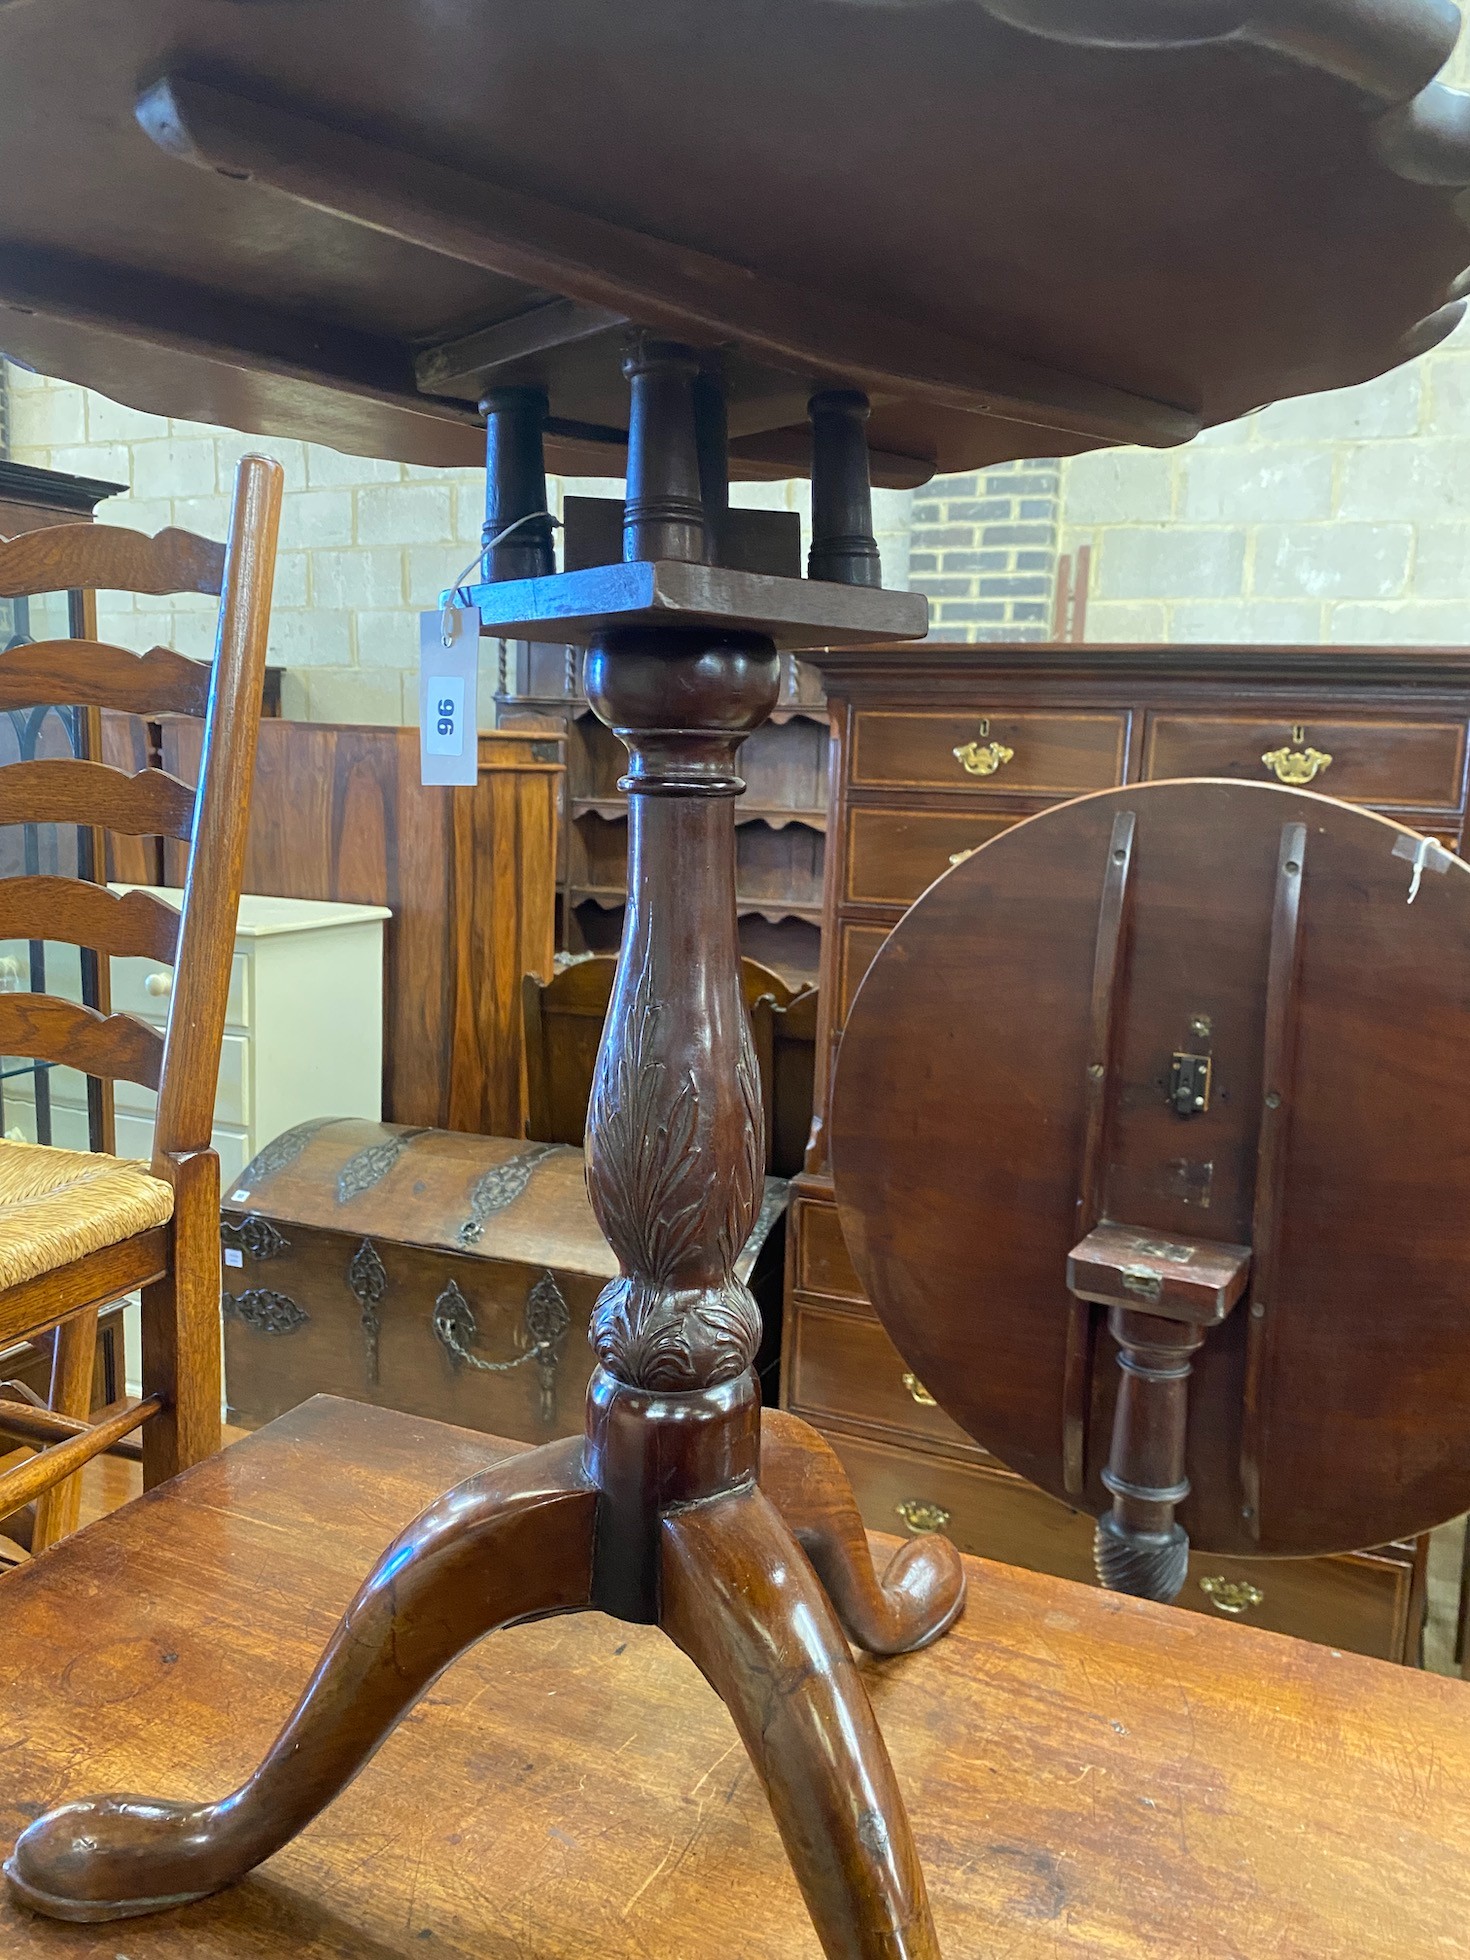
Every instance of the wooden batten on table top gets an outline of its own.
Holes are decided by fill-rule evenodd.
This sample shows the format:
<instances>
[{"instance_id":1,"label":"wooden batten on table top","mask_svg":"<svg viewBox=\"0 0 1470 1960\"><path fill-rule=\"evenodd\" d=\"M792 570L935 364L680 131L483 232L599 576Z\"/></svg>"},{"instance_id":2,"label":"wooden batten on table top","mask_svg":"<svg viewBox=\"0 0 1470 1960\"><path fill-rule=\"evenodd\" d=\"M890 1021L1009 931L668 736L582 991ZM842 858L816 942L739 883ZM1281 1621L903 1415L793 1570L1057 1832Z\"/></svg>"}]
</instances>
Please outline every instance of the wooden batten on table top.
<instances>
[{"instance_id":1,"label":"wooden batten on table top","mask_svg":"<svg viewBox=\"0 0 1470 1960\"><path fill-rule=\"evenodd\" d=\"M954 1960L1004 1953L1008 1960L1172 1960L1203 1953L1229 1960L1436 1960L1463 1948L1470 1813L1470 1730L1462 1685L971 1559L965 1617L931 1649L862 1669L909 1803L944 1953ZM0 1948L14 1960L337 1960L519 1952L545 1960L688 1960L709 1954L807 1960L816 1947L760 1788L724 1710L690 1665L653 1632L589 1615L503 1631L465 1655L314 1826L243 1884L188 1909L105 1929L47 1924L0 1900ZM257 1759L316 1661L321 1640L383 1544L438 1492L505 1453L495 1438L320 1397L4 1581L5 1646L0 1835L7 1843L43 1804L109 1787L220 1791Z\"/></svg>"}]
</instances>

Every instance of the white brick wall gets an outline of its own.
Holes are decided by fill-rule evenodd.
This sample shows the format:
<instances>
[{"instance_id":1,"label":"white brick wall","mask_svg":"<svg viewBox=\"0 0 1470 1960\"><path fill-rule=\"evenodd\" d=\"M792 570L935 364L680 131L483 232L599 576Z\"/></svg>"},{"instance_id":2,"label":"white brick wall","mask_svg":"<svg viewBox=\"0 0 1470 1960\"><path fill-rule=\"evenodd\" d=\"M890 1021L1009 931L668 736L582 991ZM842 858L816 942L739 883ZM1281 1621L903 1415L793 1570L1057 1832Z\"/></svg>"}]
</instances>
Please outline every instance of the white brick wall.
<instances>
[{"instance_id":1,"label":"white brick wall","mask_svg":"<svg viewBox=\"0 0 1470 1960\"><path fill-rule=\"evenodd\" d=\"M1074 458L1063 465L1061 549L1093 548L1087 638L1102 641L1470 643L1470 328L1463 328L1441 348L1366 386L1278 404L1172 452L1117 452Z\"/></svg>"},{"instance_id":2,"label":"white brick wall","mask_svg":"<svg viewBox=\"0 0 1470 1960\"><path fill-rule=\"evenodd\" d=\"M1098 641L1470 644L1470 329L1468 324L1439 349L1362 387L1285 401L1170 452L1118 451L1070 459L1062 467L1060 549L1074 553L1084 542L1093 548L1086 637ZM1461 87L1470 87L1470 38L1465 34L1446 75Z\"/></svg>"},{"instance_id":3,"label":"white brick wall","mask_svg":"<svg viewBox=\"0 0 1470 1960\"><path fill-rule=\"evenodd\" d=\"M100 506L102 519L152 532L172 524L220 538L226 532L234 466L249 451L272 454L286 466L286 487L269 659L284 667L283 711L292 718L397 724L417 721L417 612L436 604L441 591L464 572L480 541L484 476L477 469L440 470L344 456L329 449L148 416L85 390L9 366L12 456L19 462L128 483L131 491ZM104 635L139 650L157 640L200 655L208 653L214 606L204 598L131 602L116 594L98 607ZM875 515L888 585L907 585L910 493L875 493ZM796 510L809 520L809 488L804 482L734 487L736 503ZM604 479L551 480L553 509L565 494L621 495L621 486ZM496 676L496 645L488 640L481 650L481 720L486 723Z\"/></svg>"}]
</instances>

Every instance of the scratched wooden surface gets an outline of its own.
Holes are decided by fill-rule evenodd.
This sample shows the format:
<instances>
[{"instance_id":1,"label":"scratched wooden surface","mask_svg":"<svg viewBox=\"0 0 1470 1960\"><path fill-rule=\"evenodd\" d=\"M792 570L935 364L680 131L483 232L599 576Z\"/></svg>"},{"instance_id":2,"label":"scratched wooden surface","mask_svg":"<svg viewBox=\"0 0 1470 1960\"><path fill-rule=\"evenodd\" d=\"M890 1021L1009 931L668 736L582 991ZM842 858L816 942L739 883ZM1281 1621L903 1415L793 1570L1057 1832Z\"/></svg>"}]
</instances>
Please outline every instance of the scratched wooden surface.
<instances>
[{"instance_id":1,"label":"scratched wooden surface","mask_svg":"<svg viewBox=\"0 0 1470 1960\"><path fill-rule=\"evenodd\" d=\"M929 1652L864 1668L912 1812L947 1960L1185 1960L1407 1960L1463 1953L1470 1916L1470 1700L1461 1684L1084 1589L1047 1577L970 1560L970 1606L958 1629ZM485 1960L817 1959L817 1949L764 1804L726 1714L683 1657L658 1635L589 1616L500 1633L448 1673L328 1814L241 1888L181 1913L94 1929L55 1926L0 1905L0 1952L17 1960L394 1959L435 1953ZM173 1794L220 1792L258 1759L358 1579L389 1536L435 1491L503 1453L491 1438L321 1397L0 1582L0 1838L62 1798L109 1787Z\"/></svg>"}]
</instances>

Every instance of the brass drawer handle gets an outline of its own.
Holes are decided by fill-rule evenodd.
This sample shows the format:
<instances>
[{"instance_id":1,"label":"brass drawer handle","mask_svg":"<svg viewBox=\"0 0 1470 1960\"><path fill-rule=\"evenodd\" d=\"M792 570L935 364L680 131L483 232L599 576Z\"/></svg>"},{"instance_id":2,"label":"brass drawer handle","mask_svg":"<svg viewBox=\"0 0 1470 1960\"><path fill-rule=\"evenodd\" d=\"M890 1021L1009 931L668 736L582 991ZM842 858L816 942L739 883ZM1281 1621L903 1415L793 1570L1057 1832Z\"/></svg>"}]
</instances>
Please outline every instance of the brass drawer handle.
<instances>
[{"instance_id":1,"label":"brass drawer handle","mask_svg":"<svg viewBox=\"0 0 1470 1960\"><path fill-rule=\"evenodd\" d=\"M1230 1616L1240 1616L1264 1602L1264 1592L1247 1580L1229 1580L1222 1575L1201 1577L1199 1585L1217 1611Z\"/></svg>"},{"instance_id":2,"label":"brass drawer handle","mask_svg":"<svg viewBox=\"0 0 1470 1960\"><path fill-rule=\"evenodd\" d=\"M918 1499L905 1499L895 1507L896 1513L911 1533L919 1534L943 1531L950 1524L951 1512L938 1504Z\"/></svg>"},{"instance_id":3,"label":"brass drawer handle","mask_svg":"<svg viewBox=\"0 0 1470 1960\"><path fill-rule=\"evenodd\" d=\"M1292 727L1290 743L1264 754L1261 759L1264 766L1272 772L1280 783L1287 786L1305 786L1330 767L1333 760L1331 755L1306 744L1304 725L1297 724Z\"/></svg>"},{"instance_id":4,"label":"brass drawer handle","mask_svg":"<svg viewBox=\"0 0 1470 1960\"><path fill-rule=\"evenodd\" d=\"M929 1407L937 1406L936 1399L912 1371L903 1371L902 1381L911 1398L916 1404Z\"/></svg>"},{"instance_id":5,"label":"brass drawer handle","mask_svg":"<svg viewBox=\"0 0 1470 1960\"><path fill-rule=\"evenodd\" d=\"M1014 749L995 741L984 744L972 741L964 745L954 748L952 752L967 773L980 777L990 776L1014 759Z\"/></svg>"}]
</instances>

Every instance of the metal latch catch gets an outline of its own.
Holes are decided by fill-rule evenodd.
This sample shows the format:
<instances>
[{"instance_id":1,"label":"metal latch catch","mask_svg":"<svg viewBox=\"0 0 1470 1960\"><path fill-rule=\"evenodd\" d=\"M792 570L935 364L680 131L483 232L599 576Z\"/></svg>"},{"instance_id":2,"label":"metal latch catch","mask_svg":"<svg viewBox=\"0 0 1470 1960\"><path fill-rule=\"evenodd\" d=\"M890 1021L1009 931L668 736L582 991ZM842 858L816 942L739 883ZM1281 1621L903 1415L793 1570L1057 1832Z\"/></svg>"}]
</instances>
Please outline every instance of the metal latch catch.
<instances>
[{"instance_id":1,"label":"metal latch catch","mask_svg":"<svg viewBox=\"0 0 1470 1960\"><path fill-rule=\"evenodd\" d=\"M1212 1061L1210 1056L1177 1052L1173 1055L1169 1090L1170 1100L1175 1112L1184 1117L1204 1113L1209 1107L1212 1068Z\"/></svg>"}]
</instances>

